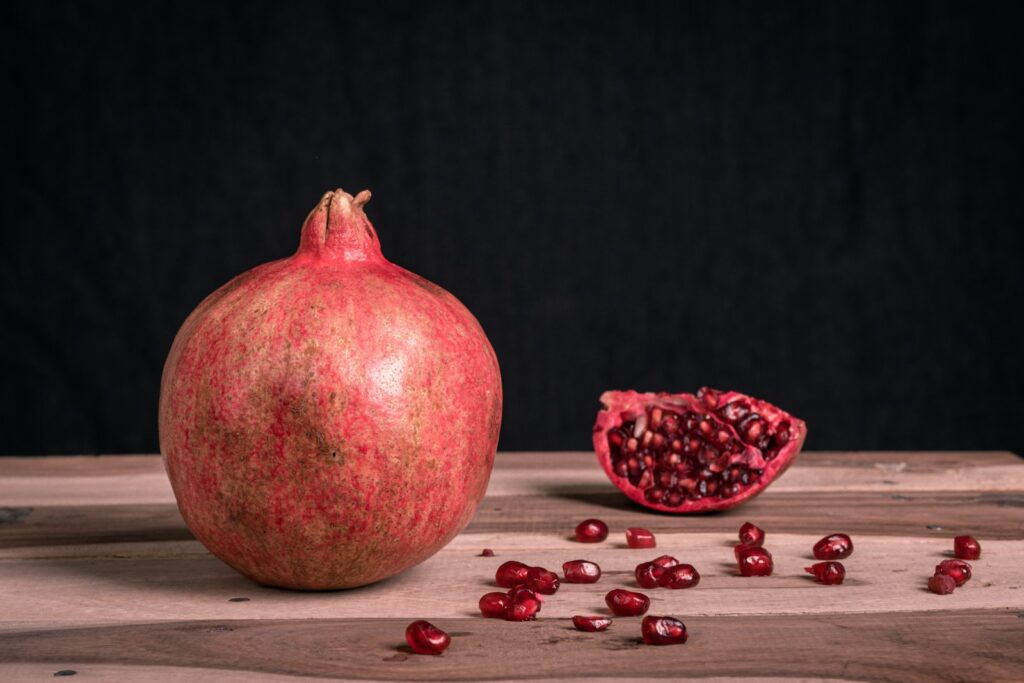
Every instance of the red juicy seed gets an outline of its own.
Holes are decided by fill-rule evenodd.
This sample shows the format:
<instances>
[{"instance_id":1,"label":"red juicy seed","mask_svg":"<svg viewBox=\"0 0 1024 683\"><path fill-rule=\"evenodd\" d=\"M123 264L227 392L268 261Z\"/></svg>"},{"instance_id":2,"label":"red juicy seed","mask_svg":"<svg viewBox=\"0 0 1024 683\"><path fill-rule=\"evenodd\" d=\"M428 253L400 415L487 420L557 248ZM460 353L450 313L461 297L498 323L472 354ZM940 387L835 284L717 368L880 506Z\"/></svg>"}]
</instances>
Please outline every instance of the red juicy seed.
<instances>
[{"instance_id":1,"label":"red juicy seed","mask_svg":"<svg viewBox=\"0 0 1024 683\"><path fill-rule=\"evenodd\" d=\"M628 528L625 532L627 544L629 548L651 548L656 547L656 540L654 534L647 529L641 528Z\"/></svg>"},{"instance_id":2,"label":"red juicy seed","mask_svg":"<svg viewBox=\"0 0 1024 683\"><path fill-rule=\"evenodd\" d=\"M527 586L535 592L544 595L551 595L557 592L560 586L560 581L555 573L540 567L532 567L528 570L527 577Z\"/></svg>"},{"instance_id":3,"label":"red juicy seed","mask_svg":"<svg viewBox=\"0 0 1024 683\"><path fill-rule=\"evenodd\" d=\"M426 621L418 620L409 624L406 630L406 639L409 646L416 654L439 655L449 646L451 639L447 633Z\"/></svg>"},{"instance_id":4,"label":"red juicy seed","mask_svg":"<svg viewBox=\"0 0 1024 683\"><path fill-rule=\"evenodd\" d=\"M824 537L813 546L813 553L815 558L821 560L831 560L844 559L850 556L854 550L852 541L848 535L839 533Z\"/></svg>"},{"instance_id":5,"label":"red juicy seed","mask_svg":"<svg viewBox=\"0 0 1024 683\"><path fill-rule=\"evenodd\" d=\"M575 530L576 541L583 543L595 543L603 541L607 538L609 532L607 524L600 520L596 519L586 519L578 524Z\"/></svg>"},{"instance_id":6,"label":"red juicy seed","mask_svg":"<svg viewBox=\"0 0 1024 683\"><path fill-rule=\"evenodd\" d=\"M497 568L495 580L497 585L502 587L509 588L526 583L529 570L529 566L517 561L507 561Z\"/></svg>"},{"instance_id":7,"label":"red juicy seed","mask_svg":"<svg viewBox=\"0 0 1024 683\"><path fill-rule=\"evenodd\" d=\"M939 563L935 569L935 575L941 574L950 576L955 582L958 587L962 585L971 579L971 565L965 561L955 559L951 560L945 560Z\"/></svg>"},{"instance_id":8,"label":"red juicy seed","mask_svg":"<svg viewBox=\"0 0 1024 683\"><path fill-rule=\"evenodd\" d=\"M635 571L635 577L639 586L643 588L654 588L658 586L660 578L666 570L664 567L658 565L653 562L645 562L636 566Z\"/></svg>"},{"instance_id":9,"label":"red juicy seed","mask_svg":"<svg viewBox=\"0 0 1024 683\"><path fill-rule=\"evenodd\" d=\"M720 396L717 391L708 387L703 387L697 391L696 395L704 404L709 410L713 410L718 407Z\"/></svg>"},{"instance_id":10,"label":"red juicy seed","mask_svg":"<svg viewBox=\"0 0 1024 683\"><path fill-rule=\"evenodd\" d=\"M663 555L651 561L652 563L665 568L674 566L680 563L676 558L668 555Z\"/></svg>"},{"instance_id":11,"label":"red juicy seed","mask_svg":"<svg viewBox=\"0 0 1024 683\"><path fill-rule=\"evenodd\" d=\"M563 572L566 582L571 583L583 583L587 584L597 582L601 576L601 568L595 563L584 560L575 560L563 563Z\"/></svg>"},{"instance_id":12,"label":"red juicy seed","mask_svg":"<svg viewBox=\"0 0 1024 683\"><path fill-rule=\"evenodd\" d=\"M728 423L732 424L736 424L750 413L750 406L744 401L737 400L726 404L718 411L719 416Z\"/></svg>"},{"instance_id":13,"label":"red juicy seed","mask_svg":"<svg viewBox=\"0 0 1024 683\"><path fill-rule=\"evenodd\" d=\"M745 545L756 547L760 547L764 544L765 535L764 531L750 522L746 522L740 528L738 533L740 542Z\"/></svg>"},{"instance_id":14,"label":"red juicy seed","mask_svg":"<svg viewBox=\"0 0 1024 683\"><path fill-rule=\"evenodd\" d=\"M739 558L738 565L741 575L746 577L755 576L770 576L773 570L773 562L771 554L763 548L753 548L745 546L739 551Z\"/></svg>"},{"instance_id":15,"label":"red juicy seed","mask_svg":"<svg viewBox=\"0 0 1024 683\"><path fill-rule=\"evenodd\" d=\"M495 555L494 554L493 550L489 548L485 548L480 554L480 556L485 557L492 557Z\"/></svg>"},{"instance_id":16,"label":"red juicy seed","mask_svg":"<svg viewBox=\"0 0 1024 683\"><path fill-rule=\"evenodd\" d=\"M644 642L651 645L662 645L681 644L686 642L688 635L685 625L680 621L672 617L658 616L648 616L643 619L641 626L641 631Z\"/></svg>"},{"instance_id":17,"label":"red juicy seed","mask_svg":"<svg viewBox=\"0 0 1024 683\"><path fill-rule=\"evenodd\" d=\"M512 590L509 595L511 602L506 619L514 621L520 621L533 620L541 608L541 602L538 596L529 588L521 587Z\"/></svg>"},{"instance_id":18,"label":"red juicy seed","mask_svg":"<svg viewBox=\"0 0 1024 683\"><path fill-rule=\"evenodd\" d=\"M673 589L683 589L692 587L697 585L700 580L700 576L698 572L692 565L686 564L680 564L666 569L659 579L659 585L666 588Z\"/></svg>"},{"instance_id":19,"label":"red juicy seed","mask_svg":"<svg viewBox=\"0 0 1024 683\"><path fill-rule=\"evenodd\" d=\"M980 558L981 552L981 547L977 540L968 535L956 536L954 542L954 554L956 558L964 560L976 560Z\"/></svg>"},{"instance_id":20,"label":"red juicy seed","mask_svg":"<svg viewBox=\"0 0 1024 683\"><path fill-rule=\"evenodd\" d=\"M504 593L496 592L492 592L486 594L480 598L479 605L480 610L483 616L489 618L506 618L510 606L512 601L510 597Z\"/></svg>"},{"instance_id":21,"label":"red juicy seed","mask_svg":"<svg viewBox=\"0 0 1024 683\"><path fill-rule=\"evenodd\" d=\"M928 579L927 585L930 591L940 595L952 593L956 587L956 581L951 577L944 574L936 574Z\"/></svg>"},{"instance_id":22,"label":"red juicy seed","mask_svg":"<svg viewBox=\"0 0 1024 683\"><path fill-rule=\"evenodd\" d=\"M638 616L644 614L649 608L650 604L650 600L647 596L643 594L621 589L616 589L611 591L607 594L605 599L606 603L613 613L618 616Z\"/></svg>"},{"instance_id":23,"label":"red juicy seed","mask_svg":"<svg viewBox=\"0 0 1024 683\"><path fill-rule=\"evenodd\" d=\"M821 583L827 585L837 585L842 584L845 576L845 568L840 562L830 561L825 562L821 562L805 568L806 572L815 576L816 580Z\"/></svg>"},{"instance_id":24,"label":"red juicy seed","mask_svg":"<svg viewBox=\"0 0 1024 683\"><path fill-rule=\"evenodd\" d=\"M611 618L600 616L595 616L577 615L572 617L573 624L578 630L586 632L594 632L605 631L612 623Z\"/></svg>"}]
</instances>

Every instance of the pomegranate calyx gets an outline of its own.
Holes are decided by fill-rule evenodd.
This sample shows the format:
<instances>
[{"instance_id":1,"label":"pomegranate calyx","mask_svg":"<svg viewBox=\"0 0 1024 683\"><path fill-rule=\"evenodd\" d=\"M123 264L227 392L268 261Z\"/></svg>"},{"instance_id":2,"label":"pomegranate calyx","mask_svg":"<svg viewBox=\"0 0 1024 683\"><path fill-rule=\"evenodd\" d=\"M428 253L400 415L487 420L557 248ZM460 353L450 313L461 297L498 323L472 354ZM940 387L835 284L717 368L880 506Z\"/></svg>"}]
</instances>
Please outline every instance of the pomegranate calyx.
<instances>
[{"instance_id":1,"label":"pomegranate calyx","mask_svg":"<svg viewBox=\"0 0 1024 683\"><path fill-rule=\"evenodd\" d=\"M306 219L302 229L299 253L314 255L318 257L353 262L371 261L383 258L376 233L363 208L371 196L370 190L364 190L353 196L341 189L326 192Z\"/></svg>"}]
</instances>

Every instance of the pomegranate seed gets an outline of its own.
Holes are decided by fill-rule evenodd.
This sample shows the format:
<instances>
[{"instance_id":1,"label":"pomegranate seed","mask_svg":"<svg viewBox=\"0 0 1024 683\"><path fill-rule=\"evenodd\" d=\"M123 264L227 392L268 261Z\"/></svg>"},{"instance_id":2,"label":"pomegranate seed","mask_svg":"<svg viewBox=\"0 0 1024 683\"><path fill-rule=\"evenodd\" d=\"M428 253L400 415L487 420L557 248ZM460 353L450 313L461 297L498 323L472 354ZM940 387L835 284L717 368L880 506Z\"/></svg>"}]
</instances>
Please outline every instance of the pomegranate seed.
<instances>
[{"instance_id":1,"label":"pomegranate seed","mask_svg":"<svg viewBox=\"0 0 1024 683\"><path fill-rule=\"evenodd\" d=\"M635 571L635 577L639 586L643 588L656 588L659 584L659 580L666 570L664 567L658 565L653 562L644 562L636 566Z\"/></svg>"},{"instance_id":2,"label":"pomegranate seed","mask_svg":"<svg viewBox=\"0 0 1024 683\"><path fill-rule=\"evenodd\" d=\"M489 548L485 548L480 554L480 556L485 557L492 557L494 556L494 552L493 550Z\"/></svg>"},{"instance_id":3,"label":"pomegranate seed","mask_svg":"<svg viewBox=\"0 0 1024 683\"><path fill-rule=\"evenodd\" d=\"M703 387L698 390L697 395L708 409L713 410L718 407L720 396L717 391L709 387Z\"/></svg>"},{"instance_id":4,"label":"pomegranate seed","mask_svg":"<svg viewBox=\"0 0 1024 683\"><path fill-rule=\"evenodd\" d=\"M560 586L560 582L558 576L554 573L542 567L532 567L528 570L527 579L527 586L536 593L544 595L552 595L557 592Z\"/></svg>"},{"instance_id":5,"label":"pomegranate seed","mask_svg":"<svg viewBox=\"0 0 1024 683\"><path fill-rule=\"evenodd\" d=\"M680 621L672 617L662 616L646 616L641 623L641 631L644 642L651 645L668 645L685 643L688 637L685 625Z\"/></svg>"},{"instance_id":6,"label":"pomegranate seed","mask_svg":"<svg viewBox=\"0 0 1024 683\"><path fill-rule=\"evenodd\" d=\"M971 536L967 535L954 537L954 554L956 558L964 560L976 560L980 558L981 552L981 547L977 540Z\"/></svg>"},{"instance_id":7,"label":"pomegranate seed","mask_svg":"<svg viewBox=\"0 0 1024 683\"><path fill-rule=\"evenodd\" d=\"M507 594L498 592L492 592L484 595L480 598L479 605L480 610L483 616L489 618L506 618L511 604L511 599Z\"/></svg>"},{"instance_id":8,"label":"pomegranate seed","mask_svg":"<svg viewBox=\"0 0 1024 683\"><path fill-rule=\"evenodd\" d=\"M576 560L563 563L563 574L567 583L579 583L588 584L597 582L601 576L601 570L598 564L585 560Z\"/></svg>"},{"instance_id":9,"label":"pomegranate seed","mask_svg":"<svg viewBox=\"0 0 1024 683\"><path fill-rule=\"evenodd\" d=\"M813 550L814 557L819 560L831 560L844 559L850 556L854 550L852 541L848 535L841 533L837 533L825 537L821 539L814 545Z\"/></svg>"},{"instance_id":10,"label":"pomegranate seed","mask_svg":"<svg viewBox=\"0 0 1024 683\"><path fill-rule=\"evenodd\" d=\"M757 546L751 546L741 543L734 546L734 556L737 562L739 562L743 553L748 550Z\"/></svg>"},{"instance_id":11,"label":"pomegranate seed","mask_svg":"<svg viewBox=\"0 0 1024 683\"><path fill-rule=\"evenodd\" d=\"M956 587L956 583L953 578L945 574L936 574L928 579L927 585L929 590L934 593L942 595L952 593Z\"/></svg>"},{"instance_id":12,"label":"pomegranate seed","mask_svg":"<svg viewBox=\"0 0 1024 683\"><path fill-rule=\"evenodd\" d=\"M577 615L572 617L573 624L578 630L586 632L595 632L604 631L613 623L610 618L596 615L594 616Z\"/></svg>"},{"instance_id":13,"label":"pomegranate seed","mask_svg":"<svg viewBox=\"0 0 1024 683\"><path fill-rule=\"evenodd\" d=\"M821 562L805 568L806 572L815 576L816 580L821 583L827 585L835 585L842 584L845 576L845 568L840 562L832 561Z\"/></svg>"},{"instance_id":14,"label":"pomegranate seed","mask_svg":"<svg viewBox=\"0 0 1024 683\"><path fill-rule=\"evenodd\" d=\"M683 589L692 587L697 585L700 580L700 576L698 572L692 565L686 564L680 564L675 566L665 569L658 581L660 586L671 589Z\"/></svg>"},{"instance_id":15,"label":"pomegranate seed","mask_svg":"<svg viewBox=\"0 0 1024 683\"><path fill-rule=\"evenodd\" d=\"M945 560L941 562L935 567L935 575L946 575L951 577L955 582L958 588L971 579L971 565L962 560L954 559L950 560Z\"/></svg>"},{"instance_id":16,"label":"pomegranate seed","mask_svg":"<svg viewBox=\"0 0 1024 683\"><path fill-rule=\"evenodd\" d=\"M538 596L530 589L523 586L510 590L509 597L511 601L507 616L507 620L516 621L523 621L535 619L536 615L541 610L541 602Z\"/></svg>"},{"instance_id":17,"label":"pomegranate seed","mask_svg":"<svg viewBox=\"0 0 1024 683\"><path fill-rule=\"evenodd\" d=\"M650 600L646 595L622 589L614 589L607 594L605 598L606 603L613 613L618 616L638 616L644 614L649 608L650 604Z\"/></svg>"},{"instance_id":18,"label":"pomegranate seed","mask_svg":"<svg viewBox=\"0 0 1024 683\"><path fill-rule=\"evenodd\" d=\"M510 588L527 583L527 577L530 567L520 562L511 560L499 566L496 572L495 581L498 586Z\"/></svg>"},{"instance_id":19,"label":"pomegranate seed","mask_svg":"<svg viewBox=\"0 0 1024 683\"><path fill-rule=\"evenodd\" d=\"M745 545L753 547L759 547L763 546L765 535L764 531L750 522L746 522L740 528L738 533L740 542Z\"/></svg>"},{"instance_id":20,"label":"pomegranate seed","mask_svg":"<svg viewBox=\"0 0 1024 683\"><path fill-rule=\"evenodd\" d=\"M596 519L586 519L578 524L575 530L575 536L577 541L583 543L595 543L603 541L607 538L609 531L607 524L600 520Z\"/></svg>"},{"instance_id":21,"label":"pomegranate seed","mask_svg":"<svg viewBox=\"0 0 1024 683\"><path fill-rule=\"evenodd\" d=\"M770 576L773 570L773 562L771 554L765 548L757 548L745 547L740 553L739 563L738 561L739 570L742 576Z\"/></svg>"},{"instance_id":22,"label":"pomegranate seed","mask_svg":"<svg viewBox=\"0 0 1024 683\"><path fill-rule=\"evenodd\" d=\"M674 566L680 563L676 558L668 555L663 555L651 561L652 563L661 567L666 568Z\"/></svg>"},{"instance_id":23,"label":"pomegranate seed","mask_svg":"<svg viewBox=\"0 0 1024 683\"><path fill-rule=\"evenodd\" d=\"M626 531L626 540L629 548L651 548L656 547L656 540L654 534L646 528L628 528Z\"/></svg>"},{"instance_id":24,"label":"pomegranate seed","mask_svg":"<svg viewBox=\"0 0 1024 683\"><path fill-rule=\"evenodd\" d=\"M449 646L451 639L447 633L428 622L423 620L417 620L408 625L406 631L406 640L410 648L417 654L432 655L439 655Z\"/></svg>"}]
</instances>

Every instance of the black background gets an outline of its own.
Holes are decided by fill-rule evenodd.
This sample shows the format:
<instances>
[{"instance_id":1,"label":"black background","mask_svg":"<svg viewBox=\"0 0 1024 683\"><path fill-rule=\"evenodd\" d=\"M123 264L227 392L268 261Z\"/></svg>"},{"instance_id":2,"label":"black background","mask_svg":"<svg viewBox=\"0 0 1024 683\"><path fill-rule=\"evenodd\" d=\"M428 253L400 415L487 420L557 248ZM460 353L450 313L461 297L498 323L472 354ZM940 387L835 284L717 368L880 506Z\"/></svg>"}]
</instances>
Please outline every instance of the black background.
<instances>
[{"instance_id":1,"label":"black background","mask_svg":"<svg viewBox=\"0 0 1024 683\"><path fill-rule=\"evenodd\" d=\"M695 389L703 384L747 390L808 419L811 449L1011 449L1024 453L1022 342L1022 26L1020 5L861 2L637 3L39 3L5 5L0 26L4 71L2 309L3 387L1 453L155 452L159 375L174 332L201 298L240 271L294 251L301 221L325 189L373 189L369 210L388 258L450 289L478 316L499 355L505 386L504 449L587 449L599 392L606 388Z\"/></svg>"}]
</instances>

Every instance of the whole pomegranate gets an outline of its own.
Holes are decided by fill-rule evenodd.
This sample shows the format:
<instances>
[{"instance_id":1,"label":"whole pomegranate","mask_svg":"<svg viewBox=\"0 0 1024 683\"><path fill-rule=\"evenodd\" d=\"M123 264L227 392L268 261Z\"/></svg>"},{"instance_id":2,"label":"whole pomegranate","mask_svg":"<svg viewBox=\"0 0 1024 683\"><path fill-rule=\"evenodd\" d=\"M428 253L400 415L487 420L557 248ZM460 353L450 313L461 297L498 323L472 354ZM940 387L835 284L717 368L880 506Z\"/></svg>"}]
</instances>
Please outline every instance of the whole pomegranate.
<instances>
[{"instance_id":1,"label":"whole pomegranate","mask_svg":"<svg viewBox=\"0 0 1024 683\"><path fill-rule=\"evenodd\" d=\"M502 398L499 368L492 348L475 318L447 291L387 261L363 208L371 193L351 194L338 190L326 193L305 221L296 254L244 272L207 297L185 321L174 341L163 371L159 412L160 449L181 512L192 533L216 556L257 583L300 589L333 589L358 586L394 575L428 558L458 533L471 518L487 487L500 429Z\"/></svg>"},{"instance_id":2,"label":"whole pomegranate","mask_svg":"<svg viewBox=\"0 0 1024 683\"><path fill-rule=\"evenodd\" d=\"M801 449L806 435L806 425L803 421L764 401L735 392L721 392L705 387L695 394L641 393L633 391L607 391L600 397L605 409L599 411L593 431L593 441L598 460L613 483L634 501L649 508L672 513L692 513L732 508L759 494L790 465Z\"/></svg>"}]
</instances>

